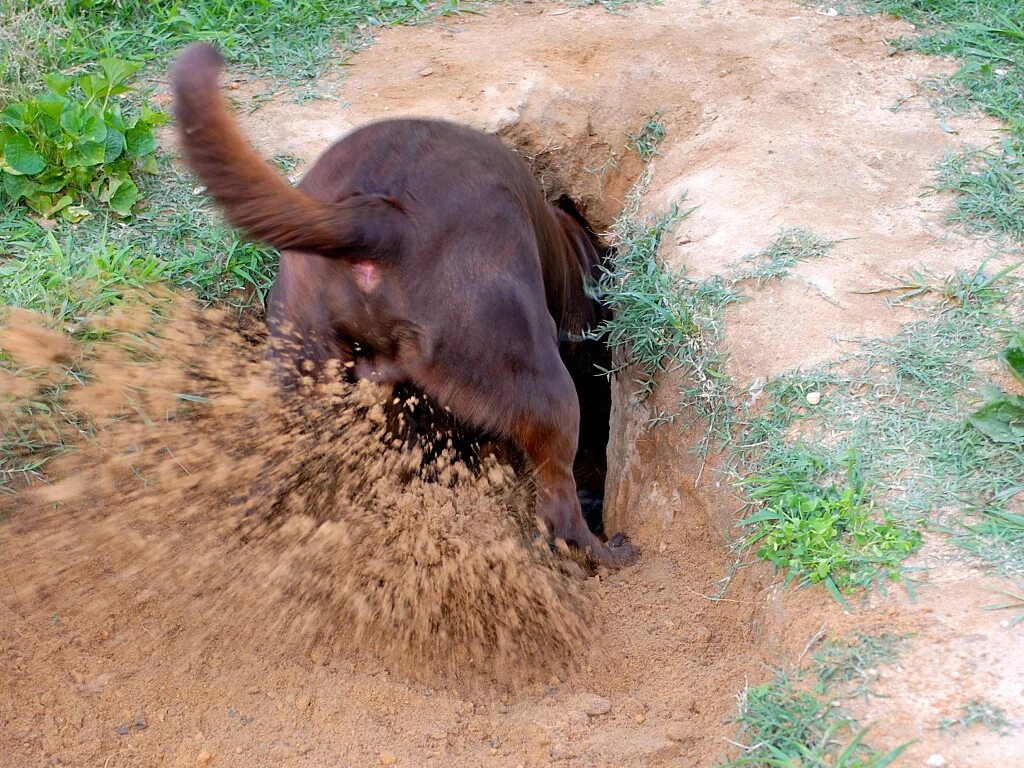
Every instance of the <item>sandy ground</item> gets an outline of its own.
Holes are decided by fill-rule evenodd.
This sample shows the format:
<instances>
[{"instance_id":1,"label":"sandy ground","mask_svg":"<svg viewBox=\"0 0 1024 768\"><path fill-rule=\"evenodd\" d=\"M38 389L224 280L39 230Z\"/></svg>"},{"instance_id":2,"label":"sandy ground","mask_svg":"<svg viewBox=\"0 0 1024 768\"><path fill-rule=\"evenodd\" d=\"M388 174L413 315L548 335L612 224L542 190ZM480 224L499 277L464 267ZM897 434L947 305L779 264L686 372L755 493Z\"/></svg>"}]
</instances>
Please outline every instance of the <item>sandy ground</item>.
<instances>
[{"instance_id":1,"label":"sandy ground","mask_svg":"<svg viewBox=\"0 0 1024 768\"><path fill-rule=\"evenodd\" d=\"M919 739L897 765L919 765L938 752L954 767L1024 766L1024 734L1002 737L978 729L955 739L934 729L973 695L1002 706L1014 717L1024 717L1024 641L995 614L982 612L996 583L926 547L933 578L912 605L903 597L874 598L851 618L818 592L782 592L769 572L756 565L733 574L721 602L708 599L733 572L728 542L739 504L711 466L695 485L700 463L689 451L694 436L669 425L645 431L645 412L625 404L620 390L611 454L609 528L627 530L645 556L633 569L586 579L577 585L592 613L593 635L567 669L513 689L419 680L368 654L294 653L240 636L232 647L196 646L210 616L202 606L226 587L213 582L183 599L172 586L119 580L126 563L110 551L73 565L77 588L36 595L21 573L41 566L30 537L5 536L0 572L0 638L5 661L0 676L0 764L104 766L374 766L527 766L557 762L573 766L710 766L728 752L737 692L771 676L771 665L798 658L813 637L834 638L853 632L908 631L914 636L898 667L883 669L878 687L885 694L859 711L879 747ZM627 135L660 110L668 130L643 207L657 213L682 194L699 207L663 248L665 263L703 277L764 246L781 226L803 226L841 241L828 258L796 269L802 278L767 288L726 314L726 349L737 385L836 357L851 338L891 334L913 315L886 306L881 296L861 293L914 266L941 273L982 260L988 248L943 227L942 212L949 200L926 193L931 167L945 151L988 140L997 126L981 119L946 119L957 133L945 132L913 83L944 68L938 60L891 53L885 42L908 28L880 19L832 17L793 3L670 0L623 16L546 4L511 4L429 26L386 31L343 72L318 84L329 99L301 104L278 98L245 117L243 123L262 153L288 153L310 162L339 134L374 117L412 114L451 117L498 133L528 156L551 195L570 194L597 225L611 224L641 167L621 151ZM77 596L116 588L117 598L98 611ZM595 172L615 151L622 157L599 178ZM6 514L17 522L19 503L4 500ZM657 396L672 398L668 381Z\"/></svg>"}]
</instances>

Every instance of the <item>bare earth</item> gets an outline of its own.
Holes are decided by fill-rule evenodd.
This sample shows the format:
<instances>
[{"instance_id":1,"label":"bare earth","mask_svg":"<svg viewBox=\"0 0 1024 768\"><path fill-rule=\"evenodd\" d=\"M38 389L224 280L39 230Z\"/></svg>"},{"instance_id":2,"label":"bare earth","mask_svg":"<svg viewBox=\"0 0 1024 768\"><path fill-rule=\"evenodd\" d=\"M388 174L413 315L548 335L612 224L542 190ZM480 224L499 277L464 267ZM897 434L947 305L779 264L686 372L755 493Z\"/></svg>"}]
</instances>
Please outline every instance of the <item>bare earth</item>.
<instances>
[{"instance_id":1,"label":"bare earth","mask_svg":"<svg viewBox=\"0 0 1024 768\"><path fill-rule=\"evenodd\" d=\"M918 739L896 765L917 766L938 751L952 768L1024 765L1024 733L1003 737L978 729L954 740L935 728L974 695L1020 716L1024 710L1024 640L983 610L997 584L929 546L919 559L933 569L915 604L893 593L845 616L822 591L782 591L770 571L756 564L732 574L721 601L709 599L732 573L731 528L740 506L711 461L695 484L702 462L689 451L695 436L671 425L645 431L646 413L627 404L619 387L611 448L609 529L626 531L644 552L638 567L570 582L590 611L591 632L575 659L531 682L471 681L447 669L440 680L398 669L372 647L322 652L275 644L255 609L246 624L245 592L210 580L181 595L178 576L141 584L127 555L73 546L77 529L59 549L31 526L3 534L0 568L0 766L510 766L710 766L733 749L735 697L745 686L769 679L772 666L797 660L812 640L888 630L914 633L900 666L881 670L879 697L858 713L879 748ZM318 84L328 98L299 105L281 97L242 118L246 129L264 154L289 153L309 162L344 131L380 116L427 115L457 119L498 133L528 156L551 194L571 193L596 224L609 226L641 169L629 156L599 177L595 172L653 112L661 110L669 133L656 160L644 211L659 213L683 193L698 207L662 249L666 264L703 277L766 245L781 226L803 226L841 241L827 259L798 267L800 277L761 291L726 314L726 350L737 386L837 357L851 338L889 335L914 316L864 292L915 266L942 273L983 260L987 247L943 226L945 198L926 194L932 166L945 151L990 140L997 125L977 119L947 119L956 133L946 132L913 83L943 69L939 60L893 54L884 41L909 29L880 19L831 17L794 3L669 0L661 7L633 9L627 17L560 5L510 4L428 26L385 31L342 72ZM211 607L227 593L238 621L229 643L198 643L210 634ZM52 569L75 579L38 593L29 575ZM0 508L17 527L29 506L4 496ZM195 520L193 549L216 545L216 535ZM673 381L665 381L653 401L671 402ZM125 521L134 508L106 502ZM117 596L103 602L81 599L90 592ZM184 514L168 501L167 520Z\"/></svg>"}]
</instances>

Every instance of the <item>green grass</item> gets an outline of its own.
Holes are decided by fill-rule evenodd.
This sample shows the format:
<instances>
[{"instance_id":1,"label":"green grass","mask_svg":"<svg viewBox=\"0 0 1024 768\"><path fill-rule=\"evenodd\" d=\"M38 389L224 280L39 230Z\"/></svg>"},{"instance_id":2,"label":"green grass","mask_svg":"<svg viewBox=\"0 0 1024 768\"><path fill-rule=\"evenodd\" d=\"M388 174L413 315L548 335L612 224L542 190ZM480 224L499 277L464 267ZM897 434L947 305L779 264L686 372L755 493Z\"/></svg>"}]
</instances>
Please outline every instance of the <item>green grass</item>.
<instances>
[{"instance_id":1,"label":"green grass","mask_svg":"<svg viewBox=\"0 0 1024 768\"><path fill-rule=\"evenodd\" d=\"M980 269L939 279L917 273L894 288L895 300L914 303L925 315L890 339L864 340L856 351L812 371L790 373L768 381L757 404L734 417L731 438L736 465L757 476L772 471L792 474L792 456L809 451L833 466L849 450L856 451L865 494L889 516L913 528L935 523L951 533L952 539L989 565L1011 575L1024 574L1024 528L1007 507L1010 499L1024 490L1024 452L1014 443L997 442L971 425L969 418L986 401L990 383L978 366L998 358L1019 329L1024 312L1024 298L1020 280L1002 270Z\"/></svg>"},{"instance_id":2,"label":"green grass","mask_svg":"<svg viewBox=\"0 0 1024 768\"><path fill-rule=\"evenodd\" d=\"M901 746L883 754L866 743L867 731L858 727L843 705L845 699L868 692L874 665L891 662L895 656L897 638L862 638L850 644L829 644L807 668L788 671L779 670L769 682L746 689L740 696L737 719L739 733L733 742L740 748L737 756L720 764L720 768L738 768L742 766L821 768L881 768L893 764L907 747Z\"/></svg>"},{"instance_id":3,"label":"green grass","mask_svg":"<svg viewBox=\"0 0 1024 768\"><path fill-rule=\"evenodd\" d=\"M317 75L326 61L339 58L374 28L459 11L458 0L446 0L428 5L417 0L195 0L186 3L179 0L65 0L58 2L38 2L34 0L0 0L0 11L4 19L18 19L18 31L0 33L0 72L10 91L23 92L43 73L56 70L70 71L102 57L113 56L161 65L185 43L202 39L216 43L231 61L249 70L293 81Z\"/></svg>"},{"instance_id":4,"label":"green grass","mask_svg":"<svg viewBox=\"0 0 1024 768\"><path fill-rule=\"evenodd\" d=\"M782 228L770 244L756 253L750 255L733 265L734 271L730 279L736 282L747 280L754 280L758 286L773 280L783 280L789 277L794 267L799 263L810 260L819 260L827 255L835 245L834 241L802 228Z\"/></svg>"},{"instance_id":5,"label":"green grass","mask_svg":"<svg viewBox=\"0 0 1024 768\"><path fill-rule=\"evenodd\" d=\"M944 718L939 725L939 729L944 732L959 732L966 731L976 724L999 735L1009 735L1014 728L1013 723L1007 718L1005 710L993 704L975 699L972 699L963 706L958 717L954 718Z\"/></svg>"},{"instance_id":6,"label":"green grass","mask_svg":"<svg viewBox=\"0 0 1024 768\"><path fill-rule=\"evenodd\" d=\"M1012 613L1011 617L1005 620L1006 627L1014 627L1024 623L1024 591L997 590L997 594L1001 595L1002 602L986 606L985 611L1008 611Z\"/></svg>"},{"instance_id":7,"label":"green grass","mask_svg":"<svg viewBox=\"0 0 1024 768\"><path fill-rule=\"evenodd\" d=\"M788 452L777 451L769 464L757 473L742 479L741 485L753 503L761 506L757 512L740 522L741 526L753 529L742 543L743 548L756 546L757 556L784 572L786 585L795 580L802 585L822 583L836 600L845 605L841 592L857 588L870 588L880 579L898 580L901 576L901 562L921 544L921 532L904 522L891 519L884 513L876 511L873 503L866 493L856 454L850 450L832 467L824 460L815 456L798 443ZM838 470L846 476L839 483L831 476Z\"/></svg>"},{"instance_id":8,"label":"green grass","mask_svg":"<svg viewBox=\"0 0 1024 768\"><path fill-rule=\"evenodd\" d=\"M1006 139L993 148L948 155L940 166L937 190L957 193L956 202L948 218L970 230L983 232L994 229L1019 241L1024 240L1024 148L1021 143Z\"/></svg>"},{"instance_id":9,"label":"green grass","mask_svg":"<svg viewBox=\"0 0 1024 768\"><path fill-rule=\"evenodd\" d=\"M990 230L1007 234L1019 240L1024 237L1021 213L1024 209L1024 41L1024 0L862 0L861 7L870 12L888 13L907 20L918 28L919 34L895 42L897 48L957 59L960 64L954 74L939 84L939 107L956 111L980 110L1007 122L1007 138L990 149L946 158L941 167L938 188L956 192L958 196L950 218L974 230Z\"/></svg>"},{"instance_id":10,"label":"green grass","mask_svg":"<svg viewBox=\"0 0 1024 768\"><path fill-rule=\"evenodd\" d=\"M128 225L106 216L93 216L72 228L59 228L51 232L12 209L0 216L0 237L4 238L8 258L0 262L0 272L9 276L0 287L0 303L30 307L51 313L73 311L81 315L94 308L85 301L91 284L101 295L107 284L130 287L139 282L158 282L192 292L200 301L225 301L241 308L261 302L272 279L278 255L272 250L238 240L234 232L214 213L205 197L194 192L192 177L176 169L166 157L158 159L159 174L139 180L145 205ZM80 297L76 300L67 296L68 290Z\"/></svg>"},{"instance_id":11,"label":"green grass","mask_svg":"<svg viewBox=\"0 0 1024 768\"><path fill-rule=\"evenodd\" d=\"M666 128L660 111L650 117L638 132L628 134L627 141L627 146L635 151L643 161L650 161L658 152L658 148L666 134Z\"/></svg>"}]
</instances>

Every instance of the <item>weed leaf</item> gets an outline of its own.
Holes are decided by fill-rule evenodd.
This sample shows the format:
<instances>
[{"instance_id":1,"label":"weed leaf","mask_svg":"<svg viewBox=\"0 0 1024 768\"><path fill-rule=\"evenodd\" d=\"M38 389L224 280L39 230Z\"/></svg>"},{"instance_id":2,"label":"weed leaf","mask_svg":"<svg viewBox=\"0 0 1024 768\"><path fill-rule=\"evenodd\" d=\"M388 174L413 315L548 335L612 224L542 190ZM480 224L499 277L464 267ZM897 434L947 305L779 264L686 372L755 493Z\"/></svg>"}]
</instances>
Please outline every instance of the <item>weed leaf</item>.
<instances>
[{"instance_id":1,"label":"weed leaf","mask_svg":"<svg viewBox=\"0 0 1024 768\"><path fill-rule=\"evenodd\" d=\"M1004 394L986 404L969 416L968 420L971 425L996 443L1009 444L1024 447L1024 397Z\"/></svg>"},{"instance_id":2,"label":"weed leaf","mask_svg":"<svg viewBox=\"0 0 1024 768\"><path fill-rule=\"evenodd\" d=\"M4 157L8 165L19 174L31 175L41 172L46 166L46 161L36 150L28 136L21 133L16 133L4 143L3 148Z\"/></svg>"}]
</instances>

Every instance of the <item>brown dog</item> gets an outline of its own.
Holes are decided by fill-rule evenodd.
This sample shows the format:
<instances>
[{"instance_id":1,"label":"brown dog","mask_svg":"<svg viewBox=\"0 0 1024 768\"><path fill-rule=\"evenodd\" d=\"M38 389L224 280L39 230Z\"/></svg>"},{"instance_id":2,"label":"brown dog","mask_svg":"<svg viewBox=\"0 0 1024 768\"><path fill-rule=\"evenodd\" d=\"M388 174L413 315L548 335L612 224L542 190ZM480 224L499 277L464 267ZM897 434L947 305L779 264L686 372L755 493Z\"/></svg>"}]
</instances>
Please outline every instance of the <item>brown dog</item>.
<instances>
[{"instance_id":1,"label":"brown dog","mask_svg":"<svg viewBox=\"0 0 1024 768\"><path fill-rule=\"evenodd\" d=\"M412 383L470 425L510 437L532 462L537 478L537 512L549 531L608 567L634 562L639 553L620 533L604 544L589 530L582 517L573 475L580 417L577 393L559 354L559 333L578 336L597 320L594 302L586 295L584 277L595 269L599 257L587 234L572 217L546 202L524 162L497 140L468 127L436 120L388 120L362 127L331 146L293 189L249 145L232 120L216 83L223 61L212 46L194 43L181 53L173 72L176 114L186 159L232 223L252 238L281 249L281 264L268 304L268 324L273 337L293 328L305 359L354 361L358 375L382 381Z\"/></svg>"}]
</instances>

